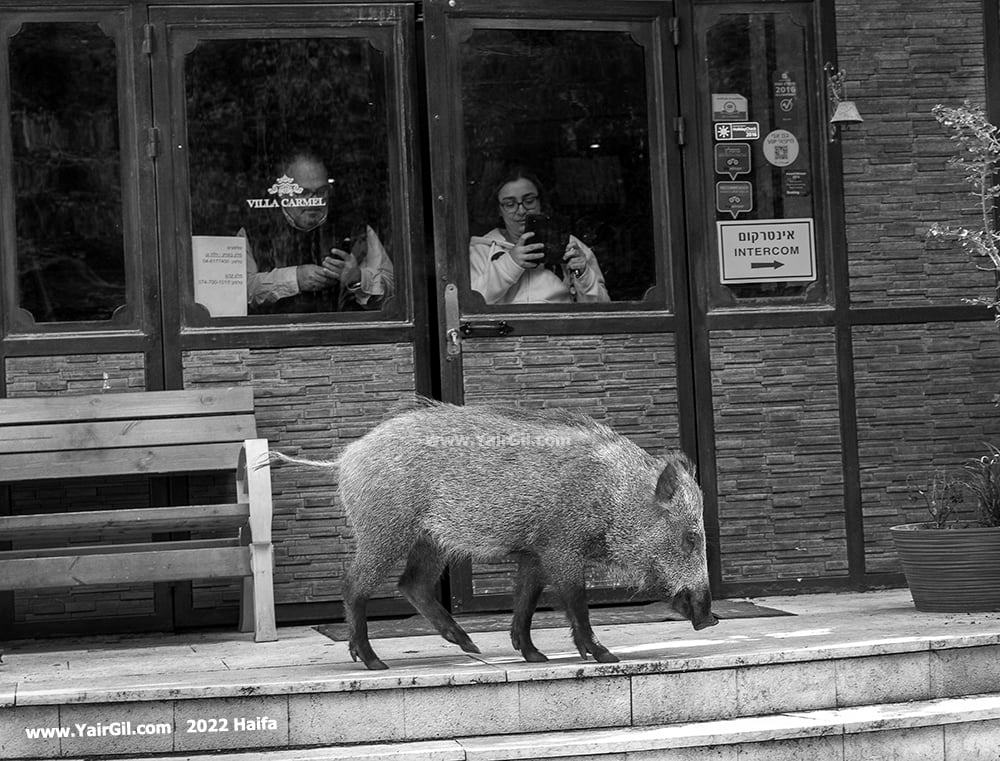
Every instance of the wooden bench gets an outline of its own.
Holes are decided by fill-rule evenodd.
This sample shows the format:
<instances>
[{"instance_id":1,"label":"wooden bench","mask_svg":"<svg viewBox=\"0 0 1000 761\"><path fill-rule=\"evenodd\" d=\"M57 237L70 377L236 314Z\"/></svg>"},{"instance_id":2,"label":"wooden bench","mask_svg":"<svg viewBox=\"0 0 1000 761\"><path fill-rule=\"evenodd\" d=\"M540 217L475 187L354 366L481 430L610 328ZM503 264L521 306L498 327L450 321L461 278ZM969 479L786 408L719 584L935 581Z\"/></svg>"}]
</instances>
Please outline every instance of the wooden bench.
<instances>
[{"instance_id":1,"label":"wooden bench","mask_svg":"<svg viewBox=\"0 0 1000 761\"><path fill-rule=\"evenodd\" d=\"M236 503L192 505L0 516L0 543L14 542L13 549L0 551L0 590L12 590L243 577L239 630L253 630L255 641L276 641L273 597L272 502L267 440L256 438L252 389L242 388L0 399L0 484L33 481L146 474L153 476L226 471L235 472ZM152 541L151 532L189 532L204 532L218 538ZM99 533L103 543L87 545L70 543L72 534ZM125 539L139 531L144 542L108 544L106 539ZM17 542L27 542L32 548L18 548Z\"/></svg>"}]
</instances>

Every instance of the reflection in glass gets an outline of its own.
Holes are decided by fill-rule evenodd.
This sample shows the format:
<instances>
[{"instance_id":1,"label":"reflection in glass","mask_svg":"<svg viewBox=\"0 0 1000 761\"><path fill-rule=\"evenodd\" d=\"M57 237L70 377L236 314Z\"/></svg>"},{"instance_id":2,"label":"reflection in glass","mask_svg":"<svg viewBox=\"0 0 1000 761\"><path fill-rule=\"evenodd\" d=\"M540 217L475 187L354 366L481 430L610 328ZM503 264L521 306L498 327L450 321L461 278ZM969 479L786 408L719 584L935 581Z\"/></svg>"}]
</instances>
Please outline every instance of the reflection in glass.
<instances>
[{"instance_id":1,"label":"reflection in glass","mask_svg":"<svg viewBox=\"0 0 1000 761\"><path fill-rule=\"evenodd\" d=\"M745 99L747 113L716 113L713 106L712 122L749 121L759 123L761 139L747 142L751 153L733 174L726 173L718 158L720 150L736 151L737 143L716 143L715 181L718 195L725 201L726 193L719 193L719 183L750 183L751 195L738 201L730 210L716 198L717 220L814 218L809 111L807 95L808 71L807 30L789 14L764 12L751 14L723 14L707 28L706 37L709 92L717 95L735 95ZM738 298L801 296L811 285L805 282L762 282L728 286ZM740 211L752 205L752 212Z\"/></svg>"},{"instance_id":2,"label":"reflection in glass","mask_svg":"<svg viewBox=\"0 0 1000 761\"><path fill-rule=\"evenodd\" d=\"M245 279L246 314L329 312L380 308L394 290L393 267L387 248L391 237L389 207L385 56L361 38L205 40L186 58L186 87L192 234L196 236L246 236L246 272L225 272ZM201 280L195 288L229 287L236 280Z\"/></svg>"},{"instance_id":3,"label":"reflection in glass","mask_svg":"<svg viewBox=\"0 0 1000 761\"><path fill-rule=\"evenodd\" d=\"M483 236L472 236L469 247L471 288L481 294L487 304L569 303L608 302L609 298L602 269L593 250L574 235L570 221L547 212L542 185L536 174L527 167L512 167L496 184L494 195L502 222Z\"/></svg>"},{"instance_id":4,"label":"reflection in glass","mask_svg":"<svg viewBox=\"0 0 1000 761\"><path fill-rule=\"evenodd\" d=\"M10 63L13 178L17 243L18 305L32 314L36 322L108 320L125 301L125 273L119 145L116 46L94 23L25 23L10 42Z\"/></svg>"},{"instance_id":5,"label":"reflection in glass","mask_svg":"<svg viewBox=\"0 0 1000 761\"><path fill-rule=\"evenodd\" d=\"M503 247L504 218L498 194L511 169L518 165L537 177L544 211L556 218L564 238L570 234L587 250L593 251L612 301L640 301L655 282L644 49L626 32L546 30L476 30L461 46L462 94L464 112L470 233L476 238L494 238L498 255ZM535 300L536 291L525 289L514 300ZM542 295L559 301L556 282L549 278L553 286ZM499 261L487 250L484 262Z\"/></svg>"}]
</instances>

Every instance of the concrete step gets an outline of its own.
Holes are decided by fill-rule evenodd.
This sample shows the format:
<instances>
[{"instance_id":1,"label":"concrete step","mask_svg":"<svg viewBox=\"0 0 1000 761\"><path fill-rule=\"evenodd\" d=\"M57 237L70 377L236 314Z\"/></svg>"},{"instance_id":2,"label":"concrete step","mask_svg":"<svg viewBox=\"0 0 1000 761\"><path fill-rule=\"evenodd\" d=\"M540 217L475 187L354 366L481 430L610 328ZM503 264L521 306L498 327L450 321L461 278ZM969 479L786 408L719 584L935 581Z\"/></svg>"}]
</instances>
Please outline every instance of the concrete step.
<instances>
[{"instance_id":1,"label":"concrete step","mask_svg":"<svg viewBox=\"0 0 1000 761\"><path fill-rule=\"evenodd\" d=\"M314 748L256 753L251 758L272 761L536 761L555 759L563 761L618 761L647 759L651 761L823 761L995 761L1000 747L1000 694L791 713L640 728L601 729L462 738L450 740ZM250 761L246 753L183 756L184 761ZM167 755L163 761L179 758Z\"/></svg>"},{"instance_id":2,"label":"concrete step","mask_svg":"<svg viewBox=\"0 0 1000 761\"><path fill-rule=\"evenodd\" d=\"M912 638L826 647L785 646L771 651L660 660L632 660L616 664L568 663L461 666L452 662L412 672L329 674L314 666L239 671L238 677L215 672L178 681L144 679L133 685L126 679L71 692L63 685L27 682L18 686L15 704L0 712L0 758L78 758L117 754L191 752L398 743L466 737L529 734L546 731L686 725L768 716L957 697L994 691L1000 683L1000 648L995 635L963 636L947 643Z\"/></svg>"},{"instance_id":3,"label":"concrete step","mask_svg":"<svg viewBox=\"0 0 1000 761\"><path fill-rule=\"evenodd\" d=\"M511 737L530 736L533 744L548 732L591 732L616 737L670 736L674 729L727 721L745 729L762 720L787 721L806 713L915 702L920 704L1000 692L1000 616L915 613L905 592L784 598L778 607L792 616L728 621L700 633L678 624L626 624L603 627L601 636L623 660L617 664L597 664L567 650L567 632L541 629L534 640L552 660L530 665L512 653L507 632L476 634L482 653L471 657L435 635L380 639L378 649L392 669L371 673L349 659L344 643L331 641L310 627L282 628L278 642L256 643L244 635L228 632L11 645L0 667L0 759L79 759L177 754L250 753L249 757L321 747L324 753L360 753L362 748L385 746L399 753L453 754L471 752L470 738L480 738L477 752ZM799 743L821 743L822 733L794 738Z\"/></svg>"}]
</instances>

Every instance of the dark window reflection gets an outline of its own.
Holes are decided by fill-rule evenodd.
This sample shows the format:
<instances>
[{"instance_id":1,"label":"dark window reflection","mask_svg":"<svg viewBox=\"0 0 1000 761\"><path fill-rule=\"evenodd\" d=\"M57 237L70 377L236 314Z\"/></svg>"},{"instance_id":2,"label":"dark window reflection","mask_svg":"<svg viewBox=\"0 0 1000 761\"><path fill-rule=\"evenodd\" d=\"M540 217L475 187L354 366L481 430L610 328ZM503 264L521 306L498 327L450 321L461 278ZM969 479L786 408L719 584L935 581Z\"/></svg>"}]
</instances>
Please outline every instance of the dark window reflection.
<instances>
[{"instance_id":1,"label":"dark window reflection","mask_svg":"<svg viewBox=\"0 0 1000 761\"><path fill-rule=\"evenodd\" d=\"M715 147L716 219L723 220L809 219L814 217L813 199L816 183L810 158L812 153L808 102L807 29L791 15L781 13L723 14L706 32L709 92L714 94L712 120L716 124L755 122L759 124L759 139L743 141L717 141ZM811 283L778 281L728 285L735 297L745 298L802 296ZM734 109L728 114L720 104ZM745 156L738 155L741 148L745 148Z\"/></svg>"},{"instance_id":2,"label":"dark window reflection","mask_svg":"<svg viewBox=\"0 0 1000 761\"><path fill-rule=\"evenodd\" d=\"M203 41L186 59L186 80L192 236L244 236L248 245L245 273L218 269L219 277L198 277L199 250L193 245L195 264L195 298L214 316L248 314L301 313L380 309L394 291L389 204L385 56L367 40L356 38Z\"/></svg>"},{"instance_id":3,"label":"dark window reflection","mask_svg":"<svg viewBox=\"0 0 1000 761\"><path fill-rule=\"evenodd\" d=\"M465 125L473 287L484 293L489 303L559 301L639 301L655 282L644 50L628 33L555 30L476 30L461 46L462 90ZM516 202L524 196L539 195L538 210L550 215L559 254L574 240L581 244L572 250L597 265L582 270L582 280L573 277L563 259L546 268L520 268L510 254L512 241L522 229L528 209L523 204L507 213L501 205L501 190ZM602 287L591 275L603 277Z\"/></svg>"},{"instance_id":4,"label":"dark window reflection","mask_svg":"<svg viewBox=\"0 0 1000 761\"><path fill-rule=\"evenodd\" d=\"M108 320L125 301L125 270L123 241L115 43L94 24L26 23L10 42L10 65L12 128L19 306L31 312L37 322Z\"/></svg>"}]
</instances>

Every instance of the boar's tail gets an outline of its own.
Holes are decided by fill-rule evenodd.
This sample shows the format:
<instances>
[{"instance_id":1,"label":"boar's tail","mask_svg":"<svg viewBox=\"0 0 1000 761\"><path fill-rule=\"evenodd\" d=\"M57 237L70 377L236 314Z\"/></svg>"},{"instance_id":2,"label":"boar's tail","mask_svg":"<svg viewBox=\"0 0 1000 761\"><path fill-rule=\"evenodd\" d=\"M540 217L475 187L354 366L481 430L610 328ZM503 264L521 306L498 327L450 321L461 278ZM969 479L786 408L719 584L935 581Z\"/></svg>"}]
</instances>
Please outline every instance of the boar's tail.
<instances>
[{"instance_id":1,"label":"boar's tail","mask_svg":"<svg viewBox=\"0 0 1000 761\"><path fill-rule=\"evenodd\" d=\"M339 463L335 460L315 460L288 456L274 450L270 450L269 455L268 464L280 462L302 465L313 467L332 469L338 467ZM263 467L263 463L257 467Z\"/></svg>"}]
</instances>

